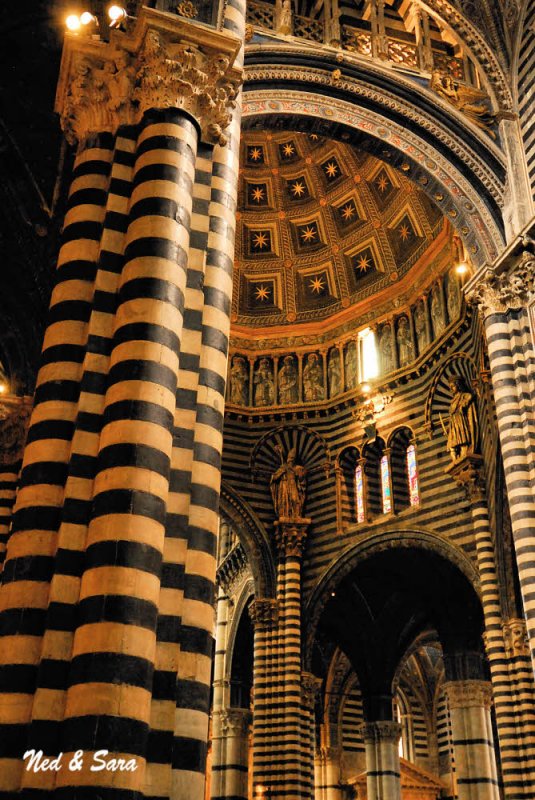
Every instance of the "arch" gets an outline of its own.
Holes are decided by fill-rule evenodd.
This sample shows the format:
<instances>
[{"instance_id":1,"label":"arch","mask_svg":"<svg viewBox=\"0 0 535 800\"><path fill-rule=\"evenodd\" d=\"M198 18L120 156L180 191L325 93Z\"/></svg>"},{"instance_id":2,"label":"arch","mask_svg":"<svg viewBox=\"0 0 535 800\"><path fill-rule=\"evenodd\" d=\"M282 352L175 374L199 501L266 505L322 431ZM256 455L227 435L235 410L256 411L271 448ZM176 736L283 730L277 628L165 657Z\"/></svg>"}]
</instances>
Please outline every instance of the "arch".
<instances>
[{"instance_id":1,"label":"arch","mask_svg":"<svg viewBox=\"0 0 535 800\"><path fill-rule=\"evenodd\" d=\"M242 615L247 612L247 607L250 601L255 595L253 581L247 580L243 587L235 604L229 628L226 650L225 678L230 680L235 643Z\"/></svg>"},{"instance_id":2,"label":"arch","mask_svg":"<svg viewBox=\"0 0 535 800\"><path fill-rule=\"evenodd\" d=\"M241 499L236 492L224 481L222 481L220 507L222 512L234 526L247 556L253 577L255 596L261 598L274 598L276 593L276 572L269 539L264 527L256 515L246 502Z\"/></svg>"},{"instance_id":3,"label":"arch","mask_svg":"<svg viewBox=\"0 0 535 800\"><path fill-rule=\"evenodd\" d=\"M283 123L286 128L313 132L347 141L371 152L379 158L402 170L429 195L456 229L476 266L495 260L504 243L503 224L500 206L504 188L505 170L502 153L492 144L486 155L495 165L494 171L467 148L464 154L444 127L439 126L433 116L416 110L421 94L408 101L407 95L416 92L414 84L405 79L399 79L403 84L405 98L402 102L391 93L364 85L369 77L369 70L353 82L346 81L334 94L330 71L315 68L270 66L249 68L244 94L243 121L244 127L253 127L255 123L275 127ZM280 87L285 79L292 86L302 84L303 90ZM277 82L277 94L264 87L272 82ZM446 117L446 109L442 107L435 117Z\"/></svg>"},{"instance_id":4,"label":"arch","mask_svg":"<svg viewBox=\"0 0 535 800\"><path fill-rule=\"evenodd\" d=\"M341 450L336 459L337 490L339 527L345 528L359 521L358 516L356 478L356 471L361 455L359 448L354 445L348 445Z\"/></svg>"},{"instance_id":5,"label":"arch","mask_svg":"<svg viewBox=\"0 0 535 800\"><path fill-rule=\"evenodd\" d=\"M313 646L319 621L326 604L340 582L358 565L370 557L394 548L411 548L429 551L452 564L467 580L476 593L480 595L480 582L476 567L461 549L432 532L407 528L394 530L384 533L373 533L350 547L340 555L336 562L329 567L320 579L309 599L304 612L304 629L303 633L305 669L310 669L313 652Z\"/></svg>"},{"instance_id":6,"label":"arch","mask_svg":"<svg viewBox=\"0 0 535 800\"><path fill-rule=\"evenodd\" d=\"M448 356L441 364L436 371L433 377L426 401L424 415L424 426L431 436L434 430L433 415L433 405L437 390L445 374L452 375L458 375L465 378L469 383L474 380L478 373L476 364L471 356L464 352L456 352ZM441 404L443 410L447 412L449 405L449 401L443 400Z\"/></svg>"}]
</instances>

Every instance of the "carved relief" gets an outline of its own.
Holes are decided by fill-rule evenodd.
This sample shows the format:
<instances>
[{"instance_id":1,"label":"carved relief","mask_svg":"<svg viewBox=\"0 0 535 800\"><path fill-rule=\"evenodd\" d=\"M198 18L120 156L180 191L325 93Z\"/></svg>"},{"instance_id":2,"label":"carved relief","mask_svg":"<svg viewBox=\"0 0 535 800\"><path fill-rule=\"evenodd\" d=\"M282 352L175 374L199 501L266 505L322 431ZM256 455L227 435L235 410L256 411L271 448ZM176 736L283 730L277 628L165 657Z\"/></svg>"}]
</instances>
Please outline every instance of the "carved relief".
<instances>
[{"instance_id":1,"label":"carved relief","mask_svg":"<svg viewBox=\"0 0 535 800\"><path fill-rule=\"evenodd\" d=\"M303 672L301 675L301 679L302 701L306 708L313 709L316 697L322 685L322 680L311 673Z\"/></svg>"},{"instance_id":2,"label":"carved relief","mask_svg":"<svg viewBox=\"0 0 535 800\"><path fill-rule=\"evenodd\" d=\"M486 681L474 680L462 680L460 681L451 681L444 683L444 688L450 709L460 708L481 707L490 708L492 704L492 688L490 683Z\"/></svg>"},{"instance_id":3,"label":"carved relief","mask_svg":"<svg viewBox=\"0 0 535 800\"><path fill-rule=\"evenodd\" d=\"M255 627L268 629L276 625L278 617L278 603L276 599L268 598L257 598L249 605L248 609L251 620Z\"/></svg>"},{"instance_id":4,"label":"carved relief","mask_svg":"<svg viewBox=\"0 0 535 800\"><path fill-rule=\"evenodd\" d=\"M251 714L247 709L229 708L213 712L219 716L219 721L220 731L223 736L230 737L242 737L247 736L252 718Z\"/></svg>"},{"instance_id":5,"label":"carved relief","mask_svg":"<svg viewBox=\"0 0 535 800\"><path fill-rule=\"evenodd\" d=\"M535 255L525 250L512 267L498 274L490 268L475 276L475 280L471 281L466 293L468 301L478 305L484 316L494 313L504 313L509 309L516 309L529 305L535 293Z\"/></svg>"},{"instance_id":6,"label":"carved relief","mask_svg":"<svg viewBox=\"0 0 535 800\"><path fill-rule=\"evenodd\" d=\"M362 734L365 741L398 743L401 733L401 726L398 722L390 721L378 721L372 722L364 723L362 727Z\"/></svg>"},{"instance_id":7,"label":"carved relief","mask_svg":"<svg viewBox=\"0 0 535 800\"><path fill-rule=\"evenodd\" d=\"M506 654L508 658L529 657L530 653L525 620L520 619L511 619L503 623L503 629Z\"/></svg>"}]
</instances>

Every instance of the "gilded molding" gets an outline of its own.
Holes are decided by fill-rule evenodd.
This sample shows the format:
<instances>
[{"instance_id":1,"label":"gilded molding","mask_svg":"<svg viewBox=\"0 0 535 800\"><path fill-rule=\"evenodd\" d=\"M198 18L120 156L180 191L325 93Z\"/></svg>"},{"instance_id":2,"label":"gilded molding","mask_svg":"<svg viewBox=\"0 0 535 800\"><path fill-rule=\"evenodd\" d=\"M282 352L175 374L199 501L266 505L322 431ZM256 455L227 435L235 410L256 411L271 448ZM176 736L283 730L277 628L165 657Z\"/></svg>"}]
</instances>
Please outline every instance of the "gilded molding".
<instances>
[{"instance_id":1,"label":"gilded molding","mask_svg":"<svg viewBox=\"0 0 535 800\"><path fill-rule=\"evenodd\" d=\"M193 116L199 124L203 140L223 145L227 142L226 129L230 122L242 80L242 72L233 65L241 42L233 35L192 24L184 18L164 14L144 7L132 33L114 32L109 43L84 37L66 36L56 99L56 110L60 115L62 129L71 145L82 141L92 134L116 131L119 125L136 124L148 108L178 108Z\"/></svg>"},{"instance_id":2,"label":"gilded molding","mask_svg":"<svg viewBox=\"0 0 535 800\"><path fill-rule=\"evenodd\" d=\"M464 680L460 681L449 681L444 683L444 689L447 697L450 710L460 708L490 708L493 702L492 689L490 682L477 680Z\"/></svg>"}]
</instances>

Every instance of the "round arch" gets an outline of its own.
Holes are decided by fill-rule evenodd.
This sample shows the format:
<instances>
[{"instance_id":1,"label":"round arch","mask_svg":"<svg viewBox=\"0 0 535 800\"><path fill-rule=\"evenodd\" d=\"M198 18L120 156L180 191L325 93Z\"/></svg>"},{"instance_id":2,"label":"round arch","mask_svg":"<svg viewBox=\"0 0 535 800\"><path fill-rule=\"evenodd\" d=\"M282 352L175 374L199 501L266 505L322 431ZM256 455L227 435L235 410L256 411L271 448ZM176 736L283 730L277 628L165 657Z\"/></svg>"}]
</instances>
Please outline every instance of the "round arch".
<instances>
[{"instance_id":1,"label":"round arch","mask_svg":"<svg viewBox=\"0 0 535 800\"><path fill-rule=\"evenodd\" d=\"M247 556L249 562L254 583L254 593L257 598L274 598L276 593L276 571L268 536L262 524L254 512L246 502L242 500L234 490L223 481L221 491L220 507L221 513L227 517L234 527Z\"/></svg>"},{"instance_id":2,"label":"round arch","mask_svg":"<svg viewBox=\"0 0 535 800\"><path fill-rule=\"evenodd\" d=\"M457 568L479 596L480 592L480 580L475 566L462 550L434 533L428 531L409 529L403 529L380 533L375 533L368 536L342 553L335 563L330 566L321 578L309 599L304 611L305 626L303 640L305 645L304 652L305 669L310 670L313 654L313 646L319 621L326 604L340 582L360 564L368 558L396 548L425 550L437 555Z\"/></svg>"},{"instance_id":3,"label":"round arch","mask_svg":"<svg viewBox=\"0 0 535 800\"><path fill-rule=\"evenodd\" d=\"M482 146L477 157L466 148L463 152L452 136L445 132L446 112L441 108L437 113L440 124L429 114L418 110L408 97L401 103L392 93L362 86L356 81L348 82L348 90L340 97L335 95L330 74L327 70L287 66L279 75L274 66L248 71L243 99L243 126L250 129L256 125L310 131L340 139L365 149L401 170L429 195L457 231L476 266L494 261L504 245L503 223L500 205L504 189L505 173L503 155L496 146L489 144L488 156L495 164L494 171L484 164ZM280 85L285 79L290 87L300 83L303 89L285 88ZM276 91L267 86L278 83Z\"/></svg>"}]
</instances>

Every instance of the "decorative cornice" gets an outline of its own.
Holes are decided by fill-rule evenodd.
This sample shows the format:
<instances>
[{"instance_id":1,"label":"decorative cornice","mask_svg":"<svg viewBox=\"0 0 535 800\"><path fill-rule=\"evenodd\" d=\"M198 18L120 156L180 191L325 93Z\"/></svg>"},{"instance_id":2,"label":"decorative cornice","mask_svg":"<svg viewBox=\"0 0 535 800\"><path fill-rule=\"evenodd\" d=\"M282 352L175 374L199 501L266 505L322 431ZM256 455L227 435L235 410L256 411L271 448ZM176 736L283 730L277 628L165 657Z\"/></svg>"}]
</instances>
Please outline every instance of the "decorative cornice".
<instances>
[{"instance_id":1,"label":"decorative cornice","mask_svg":"<svg viewBox=\"0 0 535 800\"><path fill-rule=\"evenodd\" d=\"M530 656L529 642L527 634L526 624L523 619L513 618L503 622L503 632L507 658L528 657Z\"/></svg>"},{"instance_id":2,"label":"decorative cornice","mask_svg":"<svg viewBox=\"0 0 535 800\"><path fill-rule=\"evenodd\" d=\"M443 684L450 710L458 708L479 708L481 707L490 708L492 704L492 687L490 683L486 681L474 680L463 680L461 681L448 681Z\"/></svg>"},{"instance_id":3,"label":"decorative cornice","mask_svg":"<svg viewBox=\"0 0 535 800\"><path fill-rule=\"evenodd\" d=\"M504 269L500 270L501 264L485 268L477 273L467 286L465 293L468 301L478 306L484 317L497 313L503 313L527 306L535 297L535 254L528 250L523 250L511 263L503 265Z\"/></svg>"},{"instance_id":4,"label":"decorative cornice","mask_svg":"<svg viewBox=\"0 0 535 800\"><path fill-rule=\"evenodd\" d=\"M275 539L280 558L301 558L306 541L307 531L311 522L311 518L306 518L294 520L290 519L280 518L275 523Z\"/></svg>"},{"instance_id":5,"label":"decorative cornice","mask_svg":"<svg viewBox=\"0 0 535 800\"><path fill-rule=\"evenodd\" d=\"M256 598L248 607L249 614L255 628L267 630L275 627L278 620L278 600L270 598Z\"/></svg>"},{"instance_id":6,"label":"decorative cornice","mask_svg":"<svg viewBox=\"0 0 535 800\"><path fill-rule=\"evenodd\" d=\"M401 735L401 726L397 721L383 721L367 722L363 724L361 729L363 738L366 743L386 743L397 744Z\"/></svg>"},{"instance_id":7,"label":"decorative cornice","mask_svg":"<svg viewBox=\"0 0 535 800\"><path fill-rule=\"evenodd\" d=\"M0 468L13 465L22 459L32 407L32 399L28 397L5 397L0 400Z\"/></svg>"},{"instance_id":8,"label":"decorative cornice","mask_svg":"<svg viewBox=\"0 0 535 800\"><path fill-rule=\"evenodd\" d=\"M119 125L137 123L147 109L178 108L192 116L198 122L204 141L226 145L225 130L229 125L242 79L242 71L233 66L240 44L237 38L231 34L192 24L183 18L143 7L132 34L115 32L109 43L70 35L66 36L55 105L66 137L72 143L81 142L93 133L116 132Z\"/></svg>"}]
</instances>

